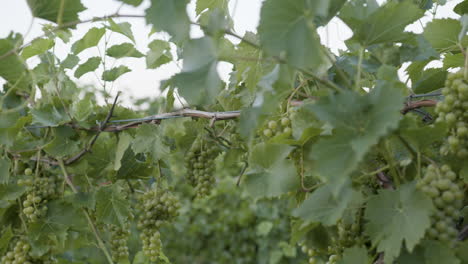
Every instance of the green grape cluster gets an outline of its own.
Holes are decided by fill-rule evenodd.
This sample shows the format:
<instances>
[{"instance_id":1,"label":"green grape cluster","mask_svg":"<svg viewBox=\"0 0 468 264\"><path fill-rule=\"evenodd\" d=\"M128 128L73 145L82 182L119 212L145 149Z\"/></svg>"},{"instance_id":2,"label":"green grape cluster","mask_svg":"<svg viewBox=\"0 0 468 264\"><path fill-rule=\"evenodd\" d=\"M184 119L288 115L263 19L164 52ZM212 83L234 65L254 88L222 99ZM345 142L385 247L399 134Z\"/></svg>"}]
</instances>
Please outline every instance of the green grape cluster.
<instances>
[{"instance_id":1,"label":"green grape cluster","mask_svg":"<svg viewBox=\"0 0 468 264\"><path fill-rule=\"evenodd\" d=\"M30 244L26 241L22 240L18 240L15 244L12 250L8 251L1 259L0 263L3 264L53 264L58 263L56 259L47 254L39 258L32 258L29 254L31 248Z\"/></svg>"},{"instance_id":2,"label":"green grape cluster","mask_svg":"<svg viewBox=\"0 0 468 264\"><path fill-rule=\"evenodd\" d=\"M129 238L130 234L128 223L124 228L115 225L111 225L109 226L110 232L110 240L112 256L113 260L116 262L127 259L129 255L129 252L127 244L128 236Z\"/></svg>"},{"instance_id":3,"label":"green grape cluster","mask_svg":"<svg viewBox=\"0 0 468 264\"><path fill-rule=\"evenodd\" d=\"M460 211L459 211L463 204L464 193L457 180L457 176L447 164L439 168L433 165L429 165L423 178L417 183L417 187L432 199L436 209L431 218L432 226L427 232L429 238L442 241L451 241L456 238L457 234L456 224L460 216Z\"/></svg>"},{"instance_id":4,"label":"green grape cluster","mask_svg":"<svg viewBox=\"0 0 468 264\"><path fill-rule=\"evenodd\" d=\"M313 249L309 248L302 242L298 244L301 248L302 252L308 256L308 264L317 264L318 262L317 256L318 254L316 253L318 252Z\"/></svg>"},{"instance_id":5,"label":"green grape cluster","mask_svg":"<svg viewBox=\"0 0 468 264\"><path fill-rule=\"evenodd\" d=\"M48 177L37 177L33 179L22 179L18 181L18 185L28 187L26 197L23 201L23 212L24 214L30 222L36 222L39 218L44 216L47 212L47 207L46 205L49 199L53 198L56 194L56 186L57 188L56 178L52 176Z\"/></svg>"},{"instance_id":6,"label":"green grape cluster","mask_svg":"<svg viewBox=\"0 0 468 264\"><path fill-rule=\"evenodd\" d=\"M176 217L178 216L178 210L180 207L180 203L177 197L167 190L157 189L159 188L154 188L144 193L139 199L140 201L137 208L140 212L140 215L137 226L141 231L140 237L142 241L144 254L149 257L151 261L156 262L161 252L162 247L159 230L162 225L166 222L172 221Z\"/></svg>"},{"instance_id":7,"label":"green grape cluster","mask_svg":"<svg viewBox=\"0 0 468 264\"><path fill-rule=\"evenodd\" d=\"M198 197L203 197L209 195L215 183L216 179L214 176L215 167L215 163L214 161L220 152L217 146L199 137L194 141L185 158L185 165L187 169L188 173L188 179L191 185L195 187L196 193Z\"/></svg>"},{"instance_id":8,"label":"green grape cluster","mask_svg":"<svg viewBox=\"0 0 468 264\"><path fill-rule=\"evenodd\" d=\"M287 117L282 117L281 119L277 120L268 120L265 127L262 131L263 136L267 137L265 138L270 138L277 135L284 134L288 136L292 136L291 120Z\"/></svg>"},{"instance_id":9,"label":"green grape cluster","mask_svg":"<svg viewBox=\"0 0 468 264\"><path fill-rule=\"evenodd\" d=\"M436 106L435 110L438 115L437 122L444 122L449 126L450 134L447 140L447 144L440 149L442 154L452 153L461 158L468 157L468 82L464 79L463 70L456 73L448 74L445 86L442 90L442 94L444 95L444 100L439 102Z\"/></svg>"}]
</instances>

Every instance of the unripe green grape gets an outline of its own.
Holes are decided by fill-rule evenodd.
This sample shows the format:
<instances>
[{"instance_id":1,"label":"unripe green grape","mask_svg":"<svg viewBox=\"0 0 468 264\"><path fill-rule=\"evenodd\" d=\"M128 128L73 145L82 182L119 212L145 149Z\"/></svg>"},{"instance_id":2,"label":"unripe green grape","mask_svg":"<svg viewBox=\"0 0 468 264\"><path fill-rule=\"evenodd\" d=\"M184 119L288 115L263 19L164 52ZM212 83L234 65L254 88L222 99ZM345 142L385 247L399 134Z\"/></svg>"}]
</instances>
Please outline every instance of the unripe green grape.
<instances>
[{"instance_id":1,"label":"unripe green grape","mask_svg":"<svg viewBox=\"0 0 468 264\"><path fill-rule=\"evenodd\" d=\"M272 120L268 122L268 128L272 130L276 130L276 127L277 129L278 123L276 121Z\"/></svg>"},{"instance_id":2,"label":"unripe green grape","mask_svg":"<svg viewBox=\"0 0 468 264\"><path fill-rule=\"evenodd\" d=\"M268 129L264 129L263 131L263 135L267 137L268 137L268 138L273 136L273 134L272 130Z\"/></svg>"},{"instance_id":3,"label":"unripe green grape","mask_svg":"<svg viewBox=\"0 0 468 264\"><path fill-rule=\"evenodd\" d=\"M32 169L28 168L26 169L25 169L24 173L27 177L28 176L32 175L32 171L33 173Z\"/></svg>"},{"instance_id":4,"label":"unripe green grape","mask_svg":"<svg viewBox=\"0 0 468 264\"><path fill-rule=\"evenodd\" d=\"M284 116L281 120L281 125L285 127L290 125L291 122L289 118L285 117Z\"/></svg>"}]
</instances>

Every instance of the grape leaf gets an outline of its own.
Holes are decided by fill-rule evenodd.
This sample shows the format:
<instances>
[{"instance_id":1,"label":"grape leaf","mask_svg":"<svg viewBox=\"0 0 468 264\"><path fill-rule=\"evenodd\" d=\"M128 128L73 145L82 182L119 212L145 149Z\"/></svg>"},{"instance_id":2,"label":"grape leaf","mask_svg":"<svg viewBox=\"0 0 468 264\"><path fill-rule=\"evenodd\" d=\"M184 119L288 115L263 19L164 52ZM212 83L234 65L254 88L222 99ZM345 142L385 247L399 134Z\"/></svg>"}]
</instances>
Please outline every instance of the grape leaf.
<instances>
[{"instance_id":1,"label":"grape leaf","mask_svg":"<svg viewBox=\"0 0 468 264\"><path fill-rule=\"evenodd\" d=\"M98 28L94 27L89 30L84 36L73 44L71 48L72 52L76 55L83 51L83 50L87 49L91 47L97 46L99 42L105 33L106 29L104 28Z\"/></svg>"},{"instance_id":2,"label":"grape leaf","mask_svg":"<svg viewBox=\"0 0 468 264\"><path fill-rule=\"evenodd\" d=\"M125 3L129 5L135 6L136 7L140 5L143 1L144 0L116 0L124 3Z\"/></svg>"},{"instance_id":3,"label":"grape leaf","mask_svg":"<svg viewBox=\"0 0 468 264\"><path fill-rule=\"evenodd\" d=\"M70 195L64 197L65 200L74 207L78 209L85 208L92 209L90 210L95 210L96 202L96 193L94 192L77 192L79 193L74 193Z\"/></svg>"},{"instance_id":4,"label":"grape leaf","mask_svg":"<svg viewBox=\"0 0 468 264\"><path fill-rule=\"evenodd\" d=\"M429 69L422 71L417 80L412 80L412 88L415 93L427 93L436 90L445 86L445 82L447 75L447 71L442 68L429 68Z\"/></svg>"},{"instance_id":5,"label":"grape leaf","mask_svg":"<svg viewBox=\"0 0 468 264\"><path fill-rule=\"evenodd\" d=\"M20 186L16 184L7 184L7 181L1 181L0 184L0 208L5 208L3 202L5 202L14 201L22 196L27 190L27 188L23 186ZM2 164L5 160L5 158L1 158L3 159L0 159L0 180L4 179L1 174L2 174L5 167L2 168ZM11 161L7 159L8 163Z\"/></svg>"},{"instance_id":6,"label":"grape leaf","mask_svg":"<svg viewBox=\"0 0 468 264\"><path fill-rule=\"evenodd\" d=\"M168 155L170 151L168 146L164 143L162 139L163 135L162 134L162 130L156 125L146 124L142 124L144 125L139 126L136 131L135 138L132 143L132 148L135 153L150 153L155 160L164 158Z\"/></svg>"},{"instance_id":7,"label":"grape leaf","mask_svg":"<svg viewBox=\"0 0 468 264\"><path fill-rule=\"evenodd\" d=\"M96 216L100 222L110 224L112 224L123 227L127 220L132 215L131 213L129 200L124 196L126 196L123 192L121 187L116 184L110 186L102 187L97 191L96 196Z\"/></svg>"},{"instance_id":8,"label":"grape leaf","mask_svg":"<svg viewBox=\"0 0 468 264\"><path fill-rule=\"evenodd\" d=\"M71 109L71 116L79 122L82 122L86 120L94 111L94 105L93 101L90 97L86 97L82 99L75 101L74 102Z\"/></svg>"},{"instance_id":9,"label":"grape leaf","mask_svg":"<svg viewBox=\"0 0 468 264\"><path fill-rule=\"evenodd\" d=\"M29 91L30 76L29 75L21 57L15 53L1 59L0 68L0 76L8 82L11 86L15 85L15 87L27 91ZM2 56L14 49L16 45L21 44L16 42L22 40L22 36L19 34L14 35L10 34L8 38L0 39L0 56Z\"/></svg>"},{"instance_id":10,"label":"grape leaf","mask_svg":"<svg viewBox=\"0 0 468 264\"><path fill-rule=\"evenodd\" d=\"M346 248L343 253L342 259L341 259L336 263L339 264L349 264L366 263L370 263L368 254L366 249L367 248L354 246L355 247L350 248Z\"/></svg>"},{"instance_id":11,"label":"grape leaf","mask_svg":"<svg viewBox=\"0 0 468 264\"><path fill-rule=\"evenodd\" d=\"M0 158L0 184L5 184L9 182L10 176L10 159L6 156Z\"/></svg>"},{"instance_id":12,"label":"grape leaf","mask_svg":"<svg viewBox=\"0 0 468 264\"><path fill-rule=\"evenodd\" d=\"M189 1L187 0L151 0L151 6L146 11L146 19L147 23L153 25L156 32L165 31L171 35L171 40L175 42L181 42L189 38L190 21L186 11L186 8Z\"/></svg>"},{"instance_id":13,"label":"grape leaf","mask_svg":"<svg viewBox=\"0 0 468 264\"><path fill-rule=\"evenodd\" d=\"M14 234L12 231L12 230L11 226L9 226L4 228L2 233L0 237L0 254L5 255L7 249L10 241L14 236Z\"/></svg>"},{"instance_id":14,"label":"grape leaf","mask_svg":"<svg viewBox=\"0 0 468 264\"><path fill-rule=\"evenodd\" d=\"M71 155L78 152L80 150L79 146L79 142L72 139L70 139L76 135L75 131L69 127L58 127L54 129L55 134L55 138L51 142L44 146L44 149L46 153L54 157L61 158Z\"/></svg>"},{"instance_id":15,"label":"grape leaf","mask_svg":"<svg viewBox=\"0 0 468 264\"><path fill-rule=\"evenodd\" d=\"M131 71L131 69L124 65L120 65L120 66L112 68L112 69L104 71L102 75L102 79L105 81L114 81L122 75L126 73Z\"/></svg>"},{"instance_id":16,"label":"grape leaf","mask_svg":"<svg viewBox=\"0 0 468 264\"><path fill-rule=\"evenodd\" d=\"M60 22L58 21L61 9L62 0L26 0L31 10L33 16L47 20L56 23ZM83 6L80 0L67 0L65 5L63 7L63 12L61 15L61 22L66 23L79 21L78 13L79 13L87 9Z\"/></svg>"},{"instance_id":17,"label":"grape leaf","mask_svg":"<svg viewBox=\"0 0 468 264\"><path fill-rule=\"evenodd\" d=\"M203 37L205 38L194 39L190 40L186 45L182 54L183 62L182 72L172 77L172 80L174 84L179 90L180 95L184 97L189 104L198 105L209 104L213 104L222 86L222 82L217 72L217 54L215 45L210 37Z\"/></svg>"},{"instance_id":18,"label":"grape leaf","mask_svg":"<svg viewBox=\"0 0 468 264\"><path fill-rule=\"evenodd\" d=\"M130 145L131 142L133 138L127 133L122 133L119 138L119 142L118 142L115 154L114 169L114 170L118 171L121 166L121 160L124 155L125 152Z\"/></svg>"},{"instance_id":19,"label":"grape leaf","mask_svg":"<svg viewBox=\"0 0 468 264\"><path fill-rule=\"evenodd\" d=\"M320 223L325 226L329 226L336 225L337 221L342 218L342 216L349 204L353 201L357 201L362 199L360 195L356 192L348 185L337 195L334 194L329 183L317 189L297 208L293 211L293 215L314 223Z\"/></svg>"},{"instance_id":20,"label":"grape leaf","mask_svg":"<svg viewBox=\"0 0 468 264\"><path fill-rule=\"evenodd\" d=\"M91 72L97 69L101 63L101 58L99 57L92 57L87 60L87 61L80 65L79 65L74 74L75 78L79 78L85 74L89 72Z\"/></svg>"},{"instance_id":21,"label":"grape leaf","mask_svg":"<svg viewBox=\"0 0 468 264\"><path fill-rule=\"evenodd\" d=\"M373 12L360 23L358 27L353 30L354 34L353 38L359 41L364 46L368 46L380 43L384 43L400 41L406 37L404 33L405 27L420 18L424 15L424 11L417 6L407 1L401 2L388 2Z\"/></svg>"},{"instance_id":22,"label":"grape leaf","mask_svg":"<svg viewBox=\"0 0 468 264\"><path fill-rule=\"evenodd\" d=\"M115 23L113 19L109 19L109 22L110 26L106 26L106 28L117 33L119 33L127 37L134 43L135 43L135 41L133 33L131 29L131 24L127 22L117 23Z\"/></svg>"},{"instance_id":23,"label":"grape leaf","mask_svg":"<svg viewBox=\"0 0 468 264\"><path fill-rule=\"evenodd\" d=\"M449 246L438 241L425 241L423 245L425 249L425 264L437 264L441 263L452 264L461 264L460 260L456 257L453 250Z\"/></svg>"},{"instance_id":24,"label":"grape leaf","mask_svg":"<svg viewBox=\"0 0 468 264\"><path fill-rule=\"evenodd\" d=\"M33 41L32 42L32 43L24 48L21 54L21 57L26 60L27 59L36 55L42 54L54 46L55 42L51 39L38 38Z\"/></svg>"},{"instance_id":25,"label":"grape leaf","mask_svg":"<svg viewBox=\"0 0 468 264\"><path fill-rule=\"evenodd\" d=\"M459 21L452 19L434 19L425 26L424 30L423 35L431 44L433 48L440 52L456 51L460 49L457 47L458 40L458 36L462 28Z\"/></svg>"},{"instance_id":26,"label":"grape leaf","mask_svg":"<svg viewBox=\"0 0 468 264\"><path fill-rule=\"evenodd\" d=\"M287 62L297 67L317 70L325 64L326 58L313 22L313 14L315 14L317 7L327 1L306 1L302 0L298 1L268 0L263 3L260 18L260 23L258 30L262 46L271 54L277 56L285 57Z\"/></svg>"},{"instance_id":27,"label":"grape leaf","mask_svg":"<svg viewBox=\"0 0 468 264\"><path fill-rule=\"evenodd\" d=\"M367 152L379 139L391 130L396 128L401 118L400 110L404 97L402 92L399 88L402 83L385 81L380 81L375 88L371 90L368 94L360 95L351 91L344 91L337 95L331 95L318 101L318 103L307 106L318 118L330 124L335 128L332 136L321 138L311 150L310 157L316 161L316 171L323 177L330 179L344 178L354 170Z\"/></svg>"},{"instance_id":28,"label":"grape leaf","mask_svg":"<svg viewBox=\"0 0 468 264\"><path fill-rule=\"evenodd\" d=\"M287 155L292 151L292 147L287 145L275 144L261 143L254 146L249 157L249 171L245 174L244 184L248 192L255 197L271 197L280 195L296 189L298 185L298 179L294 165L291 160L286 160Z\"/></svg>"},{"instance_id":29,"label":"grape leaf","mask_svg":"<svg viewBox=\"0 0 468 264\"><path fill-rule=\"evenodd\" d=\"M62 61L61 66L66 69L71 69L75 67L78 63L79 61L79 57L73 54L70 54Z\"/></svg>"},{"instance_id":30,"label":"grape leaf","mask_svg":"<svg viewBox=\"0 0 468 264\"><path fill-rule=\"evenodd\" d=\"M373 196L369 199L365 213L365 217L368 222L366 225L366 232L371 239L374 246L377 246L377 250L383 252L385 261L391 263L393 259L399 255L403 241L405 241L406 248L411 252L418 243L424 236L426 229L431 226L430 217L433 207L431 200L414 187L416 186L412 183L403 185L398 190L381 190L378 194Z\"/></svg>"},{"instance_id":31,"label":"grape leaf","mask_svg":"<svg viewBox=\"0 0 468 264\"><path fill-rule=\"evenodd\" d=\"M380 7L376 0L356 0L354 1L348 1L341 10L339 14L339 18L351 28L358 28Z\"/></svg>"},{"instance_id":32,"label":"grape leaf","mask_svg":"<svg viewBox=\"0 0 468 264\"><path fill-rule=\"evenodd\" d=\"M34 240L39 240L44 243L49 239L66 239L66 231L70 228L75 228L82 229L88 227L84 214L69 204L66 203L62 200L54 200L46 204L48 208L46 217L42 218L36 222L31 224L27 234Z\"/></svg>"},{"instance_id":33,"label":"grape leaf","mask_svg":"<svg viewBox=\"0 0 468 264\"><path fill-rule=\"evenodd\" d=\"M456 5L454 9L454 12L461 16L468 13L468 1L464 0Z\"/></svg>"},{"instance_id":34,"label":"grape leaf","mask_svg":"<svg viewBox=\"0 0 468 264\"><path fill-rule=\"evenodd\" d=\"M106 54L106 55L114 58L131 57L139 58L145 56L141 53L135 48L133 44L129 43L121 43L123 44L114 45L107 49Z\"/></svg>"},{"instance_id":35,"label":"grape leaf","mask_svg":"<svg viewBox=\"0 0 468 264\"><path fill-rule=\"evenodd\" d=\"M24 126L27 123L31 122L31 116L25 116L21 117L17 112L11 112L9 113L0 113L0 144L8 146L12 146L15 138Z\"/></svg>"},{"instance_id":36,"label":"grape leaf","mask_svg":"<svg viewBox=\"0 0 468 264\"><path fill-rule=\"evenodd\" d=\"M465 59L462 53L457 53L459 54L445 54L443 61L443 67L446 69L453 68L464 67Z\"/></svg>"},{"instance_id":37,"label":"grape leaf","mask_svg":"<svg viewBox=\"0 0 468 264\"><path fill-rule=\"evenodd\" d=\"M33 118L32 120L34 124L47 126L54 127L64 124L71 121L64 108L58 108L51 104L45 104L35 109L31 109L30 111Z\"/></svg>"},{"instance_id":38,"label":"grape leaf","mask_svg":"<svg viewBox=\"0 0 468 264\"><path fill-rule=\"evenodd\" d=\"M152 69L154 69L158 67L171 61L173 60L172 55L170 51L170 46L168 42L161 40L153 40L152 42L148 44L149 51L147 53L146 58L146 62L147 68Z\"/></svg>"},{"instance_id":39,"label":"grape leaf","mask_svg":"<svg viewBox=\"0 0 468 264\"><path fill-rule=\"evenodd\" d=\"M197 15L199 15L206 9L213 10L216 8L218 8L224 11L226 11L228 8L228 1L226 0L197 0L196 3L196 8L195 10Z\"/></svg>"}]
</instances>

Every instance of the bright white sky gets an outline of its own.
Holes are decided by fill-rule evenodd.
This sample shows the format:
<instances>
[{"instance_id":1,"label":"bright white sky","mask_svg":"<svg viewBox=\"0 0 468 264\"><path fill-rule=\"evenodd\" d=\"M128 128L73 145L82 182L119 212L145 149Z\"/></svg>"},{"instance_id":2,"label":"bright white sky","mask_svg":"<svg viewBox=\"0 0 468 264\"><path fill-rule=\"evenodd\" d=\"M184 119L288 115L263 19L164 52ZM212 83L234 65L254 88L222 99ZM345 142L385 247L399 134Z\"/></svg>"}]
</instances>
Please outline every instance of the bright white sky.
<instances>
[{"instance_id":1,"label":"bright white sky","mask_svg":"<svg viewBox=\"0 0 468 264\"><path fill-rule=\"evenodd\" d=\"M124 95L133 95L138 98L153 96L159 95L159 82L168 78L179 70L180 64L170 63L156 70L145 70L145 59L125 58L117 61L115 65L125 64L133 70L121 77L113 84L112 93L122 91ZM31 14L25 0L1 0L2 4L0 11L0 38L5 38L11 31L18 32L24 35L29 31L26 37L26 42L42 34L41 25L46 21L39 19L32 20ZM242 35L247 31L255 31L258 24L262 0L230 0L230 12L234 20L236 33ZM345 49L344 40L348 39L352 34L348 27L338 19L333 19L326 28L318 28L323 43L329 47L335 52L340 49ZM80 14L80 18L83 19L112 14L121 6L121 2L113 0L81 0L88 9ZM144 54L147 50L147 45L154 37L148 38L149 28L145 24L144 19L122 19L116 21L127 21L132 24L132 28L137 44L137 48ZM454 6L463 0L448 0L446 5L438 8L436 18L458 17L452 10ZM142 6L135 8L126 5L121 8L119 14L143 14L150 2L145 0ZM99 78L101 71L96 74L89 73L79 78L79 83L99 85ZM83 36L92 25L88 24L78 25L71 43ZM95 47L80 53L81 62L92 56L99 56L99 52ZM231 66L226 63L221 63L218 69L222 78L226 80ZM70 48L61 43L55 51L60 58L65 58ZM110 45L130 41L114 33L110 37ZM417 22L406 29L417 33L422 31L421 23ZM189 7L189 13L194 21L194 7L193 2ZM192 36L201 36L200 30L192 29ZM421 20L423 24L430 20L432 16L427 16ZM38 62L33 59L28 60L32 67ZM0 86L4 83L0 77ZM386 0L377 0L381 3ZM99 26L98 22L93 26ZM157 37L165 37L163 34ZM110 60L111 66L114 61Z\"/></svg>"}]
</instances>

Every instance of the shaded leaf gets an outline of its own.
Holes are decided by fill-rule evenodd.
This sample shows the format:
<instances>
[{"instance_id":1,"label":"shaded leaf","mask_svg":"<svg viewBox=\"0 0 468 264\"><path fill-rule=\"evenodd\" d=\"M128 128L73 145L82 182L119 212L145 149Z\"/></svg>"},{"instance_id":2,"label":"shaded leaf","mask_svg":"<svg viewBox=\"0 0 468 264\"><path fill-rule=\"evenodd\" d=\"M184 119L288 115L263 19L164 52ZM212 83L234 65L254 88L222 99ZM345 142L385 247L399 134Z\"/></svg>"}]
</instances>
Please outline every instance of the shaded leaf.
<instances>
[{"instance_id":1,"label":"shaded leaf","mask_svg":"<svg viewBox=\"0 0 468 264\"><path fill-rule=\"evenodd\" d=\"M313 16L325 1L306 1L302 0L298 1L268 0L262 4L260 23L258 30L262 46L271 54L277 56L285 57L288 63L301 68L319 69L327 61L313 22Z\"/></svg>"},{"instance_id":2,"label":"shaded leaf","mask_svg":"<svg viewBox=\"0 0 468 264\"><path fill-rule=\"evenodd\" d=\"M77 41L72 45L71 50L75 55L79 54L82 51L91 47L97 46L99 42L105 33L106 28L98 28L94 27L89 30L82 38Z\"/></svg>"},{"instance_id":3,"label":"shaded leaf","mask_svg":"<svg viewBox=\"0 0 468 264\"><path fill-rule=\"evenodd\" d=\"M26 0L31 10L33 16L47 20L56 23L58 23L62 0ZM63 12L61 15L61 22L64 23L75 22L79 20L78 13L79 13L87 9L82 4L80 0L67 0L66 5L63 6Z\"/></svg>"},{"instance_id":4,"label":"shaded leaf","mask_svg":"<svg viewBox=\"0 0 468 264\"><path fill-rule=\"evenodd\" d=\"M147 23L152 25L157 32L164 31L171 35L174 42L181 42L189 37L190 21L187 14L186 9L189 0L179 0L175 1L171 0L151 0L151 6L146 11L146 19Z\"/></svg>"},{"instance_id":5,"label":"shaded leaf","mask_svg":"<svg viewBox=\"0 0 468 264\"><path fill-rule=\"evenodd\" d=\"M356 192L349 185L345 188L336 196L333 192L329 184L327 184L317 189L297 208L293 211L293 215L314 223L320 223L326 226L331 226L336 224L338 220L342 218L343 214L353 200L357 199L357 200L361 199L358 193Z\"/></svg>"},{"instance_id":6,"label":"shaded leaf","mask_svg":"<svg viewBox=\"0 0 468 264\"><path fill-rule=\"evenodd\" d=\"M101 58L99 57L92 57L87 60L87 61L80 65L79 65L74 74L75 78L79 78L85 74L89 72L95 71L99 66L101 63Z\"/></svg>"},{"instance_id":7,"label":"shaded leaf","mask_svg":"<svg viewBox=\"0 0 468 264\"><path fill-rule=\"evenodd\" d=\"M131 217L130 205L128 200L122 190L117 184L113 184L113 185L105 187L101 187L97 192L96 197L96 215L99 221L103 223L111 224L123 227L129 217Z\"/></svg>"},{"instance_id":8,"label":"shaded leaf","mask_svg":"<svg viewBox=\"0 0 468 264\"><path fill-rule=\"evenodd\" d=\"M401 186L398 190L382 190L376 195L372 196L368 202L365 217L368 222L366 226L366 232L371 238L373 245L377 246L377 250L384 252L384 256L385 262L391 263L399 254L404 240L406 247L410 253L424 236L426 229L431 226L430 218L433 208L432 201L421 192L415 188L414 184L406 184Z\"/></svg>"},{"instance_id":9,"label":"shaded leaf","mask_svg":"<svg viewBox=\"0 0 468 264\"><path fill-rule=\"evenodd\" d=\"M65 59L65 60L62 61L61 66L66 69L71 69L75 67L78 63L79 61L79 57L73 54L69 54Z\"/></svg>"},{"instance_id":10,"label":"shaded leaf","mask_svg":"<svg viewBox=\"0 0 468 264\"><path fill-rule=\"evenodd\" d=\"M32 42L32 43L24 48L21 54L21 57L26 60L27 59L36 55L42 54L54 46L55 42L53 40L49 39L38 38L33 41Z\"/></svg>"},{"instance_id":11,"label":"shaded leaf","mask_svg":"<svg viewBox=\"0 0 468 264\"><path fill-rule=\"evenodd\" d=\"M156 125L147 124L143 124L137 128L136 132L135 137L132 143L132 148L135 153L150 153L154 159L161 159L167 156L170 151L168 146L164 143L162 139L163 135L162 134L162 130Z\"/></svg>"},{"instance_id":12,"label":"shaded leaf","mask_svg":"<svg viewBox=\"0 0 468 264\"><path fill-rule=\"evenodd\" d=\"M161 40L153 40L152 42L148 44L149 51L147 52L146 59L146 64L147 68L152 69L154 69L158 67L171 61L173 60L172 55L170 51L170 46L168 42Z\"/></svg>"},{"instance_id":13,"label":"shaded leaf","mask_svg":"<svg viewBox=\"0 0 468 264\"><path fill-rule=\"evenodd\" d=\"M112 68L112 69L104 71L102 75L102 79L105 81L114 81L122 75L126 73L131 71L131 69L126 66L122 65L120 65L120 66Z\"/></svg>"},{"instance_id":14,"label":"shaded leaf","mask_svg":"<svg viewBox=\"0 0 468 264\"><path fill-rule=\"evenodd\" d=\"M131 57L139 58L145 56L141 53L135 48L133 44L129 43L121 43L123 44L114 45L107 49L106 54L106 55L114 58Z\"/></svg>"}]
</instances>

